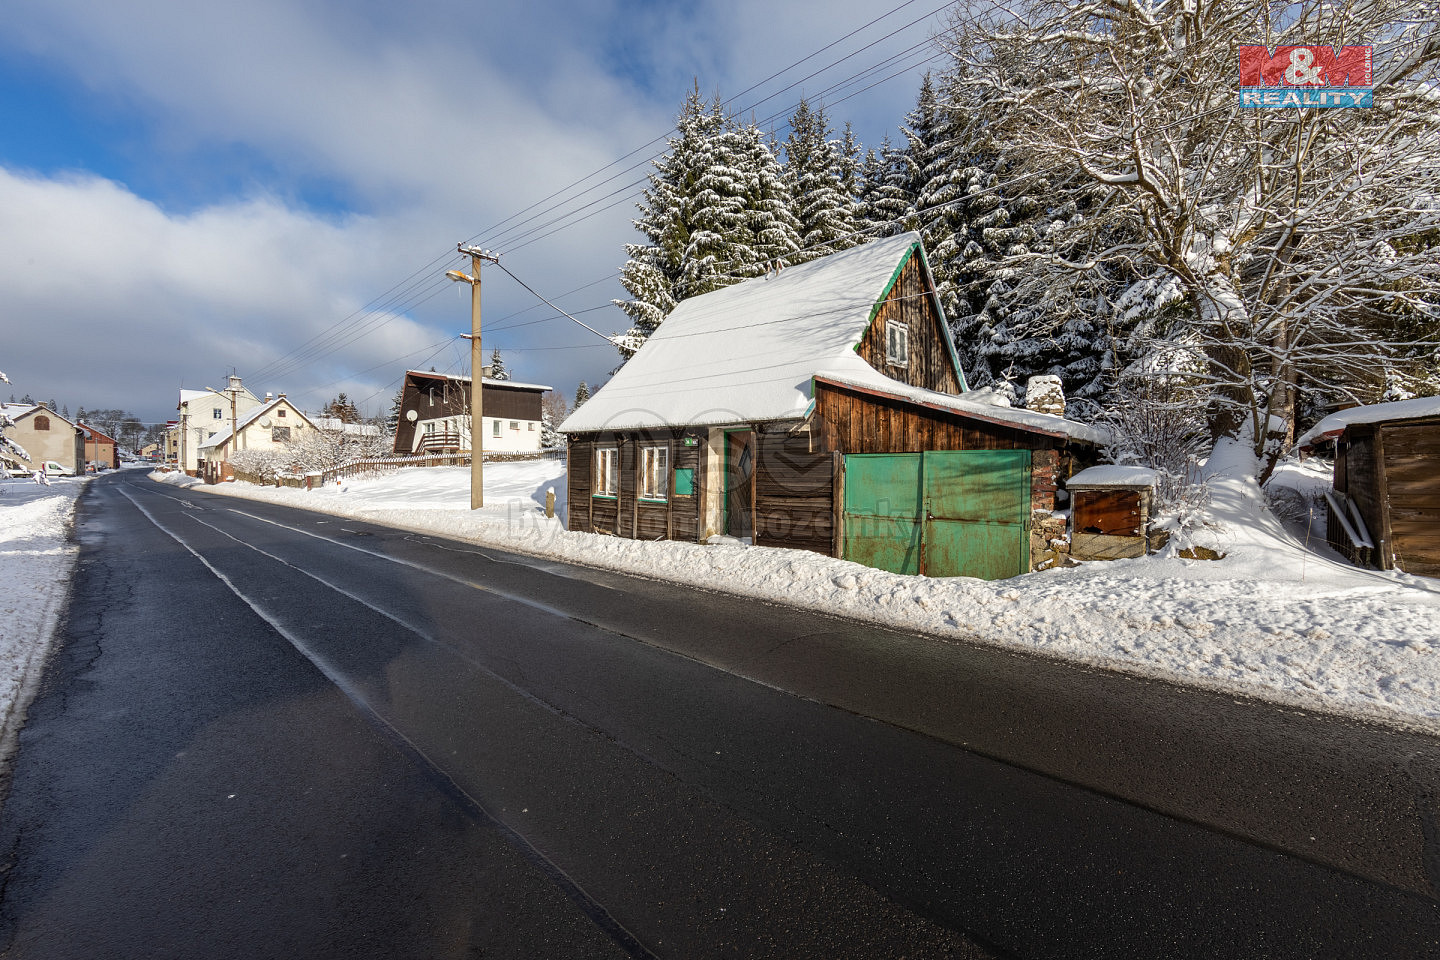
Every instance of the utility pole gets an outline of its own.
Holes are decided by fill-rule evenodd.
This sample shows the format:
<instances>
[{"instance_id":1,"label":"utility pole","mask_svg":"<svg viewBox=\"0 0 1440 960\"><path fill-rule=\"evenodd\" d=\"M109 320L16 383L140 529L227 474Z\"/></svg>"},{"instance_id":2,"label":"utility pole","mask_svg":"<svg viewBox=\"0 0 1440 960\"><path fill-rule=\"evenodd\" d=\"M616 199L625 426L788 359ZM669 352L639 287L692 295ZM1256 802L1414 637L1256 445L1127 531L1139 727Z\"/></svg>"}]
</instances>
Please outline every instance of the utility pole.
<instances>
[{"instance_id":1,"label":"utility pole","mask_svg":"<svg viewBox=\"0 0 1440 960\"><path fill-rule=\"evenodd\" d=\"M481 342L481 261L498 263L498 255L460 242L456 248L462 253L470 256L472 273L468 275L458 270L448 270L446 276L455 281L468 283L471 288L471 334L465 337L471 341L471 377L472 381L470 403L472 461L471 478L471 510L483 508L483 406L482 402L483 358Z\"/></svg>"}]
</instances>

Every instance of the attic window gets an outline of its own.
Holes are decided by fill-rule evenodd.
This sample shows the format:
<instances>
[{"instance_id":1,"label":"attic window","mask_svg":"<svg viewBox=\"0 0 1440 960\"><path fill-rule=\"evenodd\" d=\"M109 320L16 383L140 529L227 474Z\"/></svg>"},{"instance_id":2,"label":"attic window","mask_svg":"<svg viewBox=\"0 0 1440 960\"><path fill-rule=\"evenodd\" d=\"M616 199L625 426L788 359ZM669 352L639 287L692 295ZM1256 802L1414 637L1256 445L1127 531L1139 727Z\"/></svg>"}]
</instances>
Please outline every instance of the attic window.
<instances>
[{"instance_id":1,"label":"attic window","mask_svg":"<svg viewBox=\"0 0 1440 960\"><path fill-rule=\"evenodd\" d=\"M280 408L276 410L276 416L280 418L285 418L287 414L286 410L284 408Z\"/></svg>"},{"instance_id":2,"label":"attic window","mask_svg":"<svg viewBox=\"0 0 1440 960\"><path fill-rule=\"evenodd\" d=\"M888 364L896 366L908 366L908 327L895 322L886 322L886 355Z\"/></svg>"},{"instance_id":3,"label":"attic window","mask_svg":"<svg viewBox=\"0 0 1440 960\"><path fill-rule=\"evenodd\" d=\"M222 408L212 408L212 419L222 419L223 417Z\"/></svg>"},{"instance_id":4,"label":"attic window","mask_svg":"<svg viewBox=\"0 0 1440 960\"><path fill-rule=\"evenodd\" d=\"M46 431L50 430L50 421L48 417L42 415L35 417L33 423L34 429L38 431L42 430Z\"/></svg>"}]
</instances>

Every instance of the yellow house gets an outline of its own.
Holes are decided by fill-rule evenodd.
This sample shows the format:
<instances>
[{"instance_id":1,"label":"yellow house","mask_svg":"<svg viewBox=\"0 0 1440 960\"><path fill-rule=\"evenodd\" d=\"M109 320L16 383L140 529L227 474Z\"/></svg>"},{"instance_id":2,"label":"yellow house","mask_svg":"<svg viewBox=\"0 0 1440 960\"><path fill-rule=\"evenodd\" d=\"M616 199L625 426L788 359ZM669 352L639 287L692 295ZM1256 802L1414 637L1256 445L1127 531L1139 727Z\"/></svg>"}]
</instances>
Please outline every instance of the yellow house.
<instances>
[{"instance_id":1,"label":"yellow house","mask_svg":"<svg viewBox=\"0 0 1440 960\"><path fill-rule=\"evenodd\" d=\"M42 405L28 404L2 404L0 408L15 426L5 428L5 435L29 453L28 459L7 454L6 459L28 471L33 471L46 461L56 461L68 473L75 474L82 473L85 460L84 433L78 426L63 416Z\"/></svg>"}]
</instances>

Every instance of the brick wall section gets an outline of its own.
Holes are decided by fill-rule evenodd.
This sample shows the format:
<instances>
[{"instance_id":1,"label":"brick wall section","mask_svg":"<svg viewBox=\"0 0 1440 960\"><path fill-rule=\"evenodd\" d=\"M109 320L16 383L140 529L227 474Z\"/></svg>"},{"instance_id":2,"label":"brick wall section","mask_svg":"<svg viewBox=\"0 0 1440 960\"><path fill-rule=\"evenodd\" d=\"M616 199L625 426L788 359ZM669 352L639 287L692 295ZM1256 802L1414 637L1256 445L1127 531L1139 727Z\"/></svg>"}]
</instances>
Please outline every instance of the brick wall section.
<instances>
[{"instance_id":1,"label":"brick wall section","mask_svg":"<svg viewBox=\"0 0 1440 960\"><path fill-rule=\"evenodd\" d=\"M1061 454L1059 450L1033 450L1032 455L1032 511L1047 513L1055 509L1055 496L1059 481Z\"/></svg>"}]
</instances>

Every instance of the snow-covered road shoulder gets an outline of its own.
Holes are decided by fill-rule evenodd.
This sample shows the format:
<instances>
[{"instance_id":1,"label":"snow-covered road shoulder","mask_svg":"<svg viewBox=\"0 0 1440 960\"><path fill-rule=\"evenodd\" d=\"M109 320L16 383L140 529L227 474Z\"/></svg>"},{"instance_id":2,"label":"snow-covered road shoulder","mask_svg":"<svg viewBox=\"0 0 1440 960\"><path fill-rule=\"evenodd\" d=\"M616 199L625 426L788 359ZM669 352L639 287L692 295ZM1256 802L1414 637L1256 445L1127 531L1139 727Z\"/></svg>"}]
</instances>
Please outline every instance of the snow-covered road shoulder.
<instances>
[{"instance_id":1,"label":"snow-covered road shoulder","mask_svg":"<svg viewBox=\"0 0 1440 960\"><path fill-rule=\"evenodd\" d=\"M1096 666L1438 733L1440 725L1440 580L1356 569L1290 534L1263 506L1263 496L1252 480L1214 476L1206 522L1190 535L1226 555L1221 561L1185 560L1174 551L1141 560L1097 562L997 582L900 576L806 552L718 543L642 542L565 531L561 521L542 516L545 489L555 488L563 515L565 482L562 461L486 465L487 508L471 514L468 508L468 472L463 468L412 469L308 492L230 483L203 490L282 503L582 564L813 609L945 638L975 640ZM1302 489L1319 484L1317 468L1294 466L1284 480ZM172 474L170 482L196 483Z\"/></svg>"},{"instance_id":2,"label":"snow-covered road shoulder","mask_svg":"<svg viewBox=\"0 0 1440 960\"><path fill-rule=\"evenodd\" d=\"M84 488L85 480L56 480L46 487L27 480L0 480L0 764L8 760L41 666L51 646L57 621L66 599L77 549L69 536L77 498Z\"/></svg>"}]
</instances>

